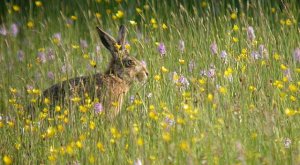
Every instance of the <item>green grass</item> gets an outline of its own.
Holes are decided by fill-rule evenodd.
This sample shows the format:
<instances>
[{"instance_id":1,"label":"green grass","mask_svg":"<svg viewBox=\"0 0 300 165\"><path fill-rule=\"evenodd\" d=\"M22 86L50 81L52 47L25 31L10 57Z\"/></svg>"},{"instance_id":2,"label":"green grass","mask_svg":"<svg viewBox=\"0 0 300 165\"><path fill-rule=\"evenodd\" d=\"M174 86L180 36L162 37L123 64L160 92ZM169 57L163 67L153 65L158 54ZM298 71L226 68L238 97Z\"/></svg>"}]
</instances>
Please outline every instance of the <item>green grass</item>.
<instances>
[{"instance_id":1,"label":"green grass","mask_svg":"<svg viewBox=\"0 0 300 165\"><path fill-rule=\"evenodd\" d=\"M0 164L9 164L9 159L15 164L67 164L71 163L92 164L132 164L139 160L144 164L300 164L299 144L300 130L299 122L300 104L300 64L292 57L295 50L300 47L299 21L300 7L296 0L290 0L283 3L272 1L254 1L250 3L233 1L224 3L198 1L187 3L177 1L156 3L155 1L122 1L121 3L104 1L100 2L89 0L84 3L78 0L73 3L57 1L42 1L42 7L37 7L34 1L2 2L1 29L4 25L8 31L12 23L16 23L19 29L17 36L0 34L0 120ZM131 46L130 53L139 59L146 61L150 76L145 85L136 83L128 95L121 112L113 122L107 122L104 115L94 113L94 100L89 103L88 99L82 103L63 104L58 107L39 106L35 118L31 120L24 111L39 96L39 92L60 81L80 75L91 75L105 70L111 56L101 43L95 27L100 26L115 37L120 24L126 24L128 31L128 41ZM47 55L50 50L56 57L43 63L37 59L39 52ZM255 59L250 55L254 52L259 52L259 45L266 47L263 58ZM247 40L247 30L248 26L253 26L256 36L254 41ZM173 72L185 77L190 82L188 86L177 82ZM165 43L167 54L161 57L157 49L159 43ZM216 69L213 77L202 75L201 71L208 71L212 66ZM185 42L185 49L182 53L178 47L180 39ZM210 47L215 42L218 48L216 55L212 54ZM57 44L53 36L56 32L61 34L61 41ZM123 11L124 17L113 19L118 10ZM80 40L86 40L89 47L83 49L80 45ZM220 56L222 49L227 52L226 62ZM21 49L24 53L24 59L20 61L17 55ZM27 86L33 86L37 95L27 91ZM72 24L66 25L73 15L77 17ZM65 65L70 67L68 71L62 73L61 68ZM89 65L92 60L97 62L96 69ZM48 112L57 110L54 117L49 116ZM47 78L50 71L54 74L54 79ZM21 11L15 11L13 5L18 5ZM236 20L231 17L232 13L238 14ZM192 62L196 64L191 71L189 66ZM138 25L131 25L130 20L136 21ZM96 46L101 46L100 51L96 52ZM136 12L136 8L141 8L141 13ZM33 23L32 27L27 26L29 21ZM131 96L135 98L134 102L129 101ZM290 69L290 75L283 74ZM238 30L233 30L234 25L238 26ZM97 19L96 12L102 16ZM86 107L85 113L81 107ZM152 18L157 22L151 23ZM234 43L233 38L239 40ZM162 66L168 70L163 71ZM167 28L162 28L163 23Z\"/></svg>"}]
</instances>

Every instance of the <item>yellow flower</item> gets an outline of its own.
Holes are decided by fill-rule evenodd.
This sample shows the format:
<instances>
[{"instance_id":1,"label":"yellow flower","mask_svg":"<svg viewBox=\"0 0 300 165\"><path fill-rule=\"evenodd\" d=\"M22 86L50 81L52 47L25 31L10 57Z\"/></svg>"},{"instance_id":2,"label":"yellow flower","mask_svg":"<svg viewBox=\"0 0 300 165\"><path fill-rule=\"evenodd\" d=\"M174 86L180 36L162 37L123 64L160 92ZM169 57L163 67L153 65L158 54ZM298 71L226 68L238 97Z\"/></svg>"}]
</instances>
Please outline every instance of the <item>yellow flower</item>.
<instances>
[{"instance_id":1,"label":"yellow flower","mask_svg":"<svg viewBox=\"0 0 300 165\"><path fill-rule=\"evenodd\" d=\"M96 67L96 61L94 60L90 60L90 64L92 67Z\"/></svg>"},{"instance_id":2,"label":"yellow flower","mask_svg":"<svg viewBox=\"0 0 300 165\"><path fill-rule=\"evenodd\" d=\"M207 2L205 1L204 0L201 4L202 9L203 8L207 7Z\"/></svg>"},{"instance_id":3,"label":"yellow flower","mask_svg":"<svg viewBox=\"0 0 300 165\"><path fill-rule=\"evenodd\" d=\"M153 24L157 24L156 20L153 18L151 18L150 23Z\"/></svg>"},{"instance_id":4,"label":"yellow flower","mask_svg":"<svg viewBox=\"0 0 300 165\"><path fill-rule=\"evenodd\" d=\"M17 5L13 5L13 7L12 7L15 12L19 12L20 11L20 7Z\"/></svg>"},{"instance_id":5,"label":"yellow flower","mask_svg":"<svg viewBox=\"0 0 300 165\"><path fill-rule=\"evenodd\" d=\"M224 76L226 77L230 77L231 76L233 72L232 68L229 67L229 69L228 67L226 71L225 69Z\"/></svg>"},{"instance_id":6,"label":"yellow flower","mask_svg":"<svg viewBox=\"0 0 300 165\"><path fill-rule=\"evenodd\" d=\"M179 63L182 64L186 63L185 62L185 60L183 59L179 59Z\"/></svg>"},{"instance_id":7,"label":"yellow flower","mask_svg":"<svg viewBox=\"0 0 300 165\"><path fill-rule=\"evenodd\" d=\"M92 131L93 130L95 129L95 123L92 121L91 120L89 127Z\"/></svg>"},{"instance_id":8,"label":"yellow flower","mask_svg":"<svg viewBox=\"0 0 300 165\"><path fill-rule=\"evenodd\" d=\"M71 18L74 22L75 21L78 19L77 16L73 15L72 14Z\"/></svg>"},{"instance_id":9,"label":"yellow flower","mask_svg":"<svg viewBox=\"0 0 300 165\"><path fill-rule=\"evenodd\" d=\"M234 25L233 30L234 31L238 31L239 29L240 28L236 25Z\"/></svg>"},{"instance_id":10,"label":"yellow flower","mask_svg":"<svg viewBox=\"0 0 300 165\"><path fill-rule=\"evenodd\" d=\"M295 102L297 99L296 97L291 95L290 98L291 101Z\"/></svg>"},{"instance_id":11,"label":"yellow flower","mask_svg":"<svg viewBox=\"0 0 300 165\"><path fill-rule=\"evenodd\" d=\"M73 97L75 98L71 98L71 102L72 101L76 103L80 102L81 100L81 98L79 97Z\"/></svg>"},{"instance_id":12,"label":"yellow flower","mask_svg":"<svg viewBox=\"0 0 300 165\"><path fill-rule=\"evenodd\" d=\"M235 20L236 18L237 20L237 14L238 13L234 12L230 15L231 19Z\"/></svg>"},{"instance_id":13,"label":"yellow flower","mask_svg":"<svg viewBox=\"0 0 300 165\"><path fill-rule=\"evenodd\" d=\"M33 28L34 26L34 25L33 21L28 21L27 24L28 29L29 28Z\"/></svg>"},{"instance_id":14,"label":"yellow flower","mask_svg":"<svg viewBox=\"0 0 300 165\"><path fill-rule=\"evenodd\" d=\"M9 165L13 163L11 162L13 162L11 157L7 155L4 155L3 157L3 161L5 165Z\"/></svg>"},{"instance_id":15,"label":"yellow flower","mask_svg":"<svg viewBox=\"0 0 300 165\"><path fill-rule=\"evenodd\" d=\"M180 149L187 152L189 151L189 145L187 141L181 141L179 147L180 145Z\"/></svg>"},{"instance_id":16,"label":"yellow flower","mask_svg":"<svg viewBox=\"0 0 300 165\"><path fill-rule=\"evenodd\" d=\"M49 98L45 98L44 100L44 104L48 105L49 103L50 105L50 99Z\"/></svg>"},{"instance_id":17,"label":"yellow flower","mask_svg":"<svg viewBox=\"0 0 300 165\"><path fill-rule=\"evenodd\" d=\"M276 12L276 9L275 8L271 8L271 12L274 13Z\"/></svg>"},{"instance_id":18,"label":"yellow flower","mask_svg":"<svg viewBox=\"0 0 300 165\"><path fill-rule=\"evenodd\" d=\"M249 88L250 92L251 90L252 92L257 90L258 89L254 86L250 85Z\"/></svg>"},{"instance_id":19,"label":"yellow flower","mask_svg":"<svg viewBox=\"0 0 300 165\"><path fill-rule=\"evenodd\" d=\"M104 145L100 142L97 143L97 147L103 154L105 151Z\"/></svg>"},{"instance_id":20,"label":"yellow flower","mask_svg":"<svg viewBox=\"0 0 300 165\"><path fill-rule=\"evenodd\" d=\"M286 66L283 64L281 64L280 67L282 70L287 70L288 69L287 66Z\"/></svg>"},{"instance_id":21,"label":"yellow flower","mask_svg":"<svg viewBox=\"0 0 300 165\"><path fill-rule=\"evenodd\" d=\"M285 114L290 117L290 116L294 116L296 113L296 111L288 108L285 109Z\"/></svg>"},{"instance_id":22,"label":"yellow flower","mask_svg":"<svg viewBox=\"0 0 300 165\"><path fill-rule=\"evenodd\" d=\"M158 120L158 116L157 115L154 111L150 111L148 115L149 115L150 118L154 120Z\"/></svg>"},{"instance_id":23,"label":"yellow flower","mask_svg":"<svg viewBox=\"0 0 300 165\"><path fill-rule=\"evenodd\" d=\"M234 43L236 43L240 40L238 38L234 37L232 39Z\"/></svg>"},{"instance_id":24,"label":"yellow flower","mask_svg":"<svg viewBox=\"0 0 300 165\"><path fill-rule=\"evenodd\" d=\"M165 142L169 142L171 140L170 133L168 132L164 132L162 135L162 137Z\"/></svg>"},{"instance_id":25,"label":"yellow flower","mask_svg":"<svg viewBox=\"0 0 300 165\"><path fill-rule=\"evenodd\" d=\"M122 46L116 43L115 45L114 45L117 50L121 50L120 49Z\"/></svg>"},{"instance_id":26,"label":"yellow flower","mask_svg":"<svg viewBox=\"0 0 300 165\"><path fill-rule=\"evenodd\" d=\"M138 138L137 140L137 144L138 146L142 146L144 143L142 138Z\"/></svg>"},{"instance_id":27,"label":"yellow flower","mask_svg":"<svg viewBox=\"0 0 300 165\"><path fill-rule=\"evenodd\" d=\"M131 47L128 43L126 44L125 45L125 49L129 51L131 48Z\"/></svg>"},{"instance_id":28,"label":"yellow flower","mask_svg":"<svg viewBox=\"0 0 300 165\"><path fill-rule=\"evenodd\" d=\"M296 85L292 84L289 85L289 90L292 92L297 92L298 89Z\"/></svg>"},{"instance_id":29,"label":"yellow flower","mask_svg":"<svg viewBox=\"0 0 300 165\"><path fill-rule=\"evenodd\" d=\"M55 105L55 110L56 112L60 112L61 111L61 107L57 105L56 107Z\"/></svg>"},{"instance_id":30,"label":"yellow flower","mask_svg":"<svg viewBox=\"0 0 300 165\"><path fill-rule=\"evenodd\" d=\"M142 9L138 8L136 8L136 12L140 14L142 13Z\"/></svg>"},{"instance_id":31,"label":"yellow flower","mask_svg":"<svg viewBox=\"0 0 300 165\"><path fill-rule=\"evenodd\" d=\"M78 140L76 143L76 146L81 149L83 146L81 142L81 141Z\"/></svg>"},{"instance_id":32,"label":"yellow flower","mask_svg":"<svg viewBox=\"0 0 300 165\"><path fill-rule=\"evenodd\" d=\"M83 113L87 112L88 109L84 106L80 105L79 107L79 111Z\"/></svg>"},{"instance_id":33,"label":"yellow flower","mask_svg":"<svg viewBox=\"0 0 300 165\"><path fill-rule=\"evenodd\" d=\"M161 79L160 75L155 75L154 78L157 82L158 81Z\"/></svg>"},{"instance_id":34,"label":"yellow flower","mask_svg":"<svg viewBox=\"0 0 300 165\"><path fill-rule=\"evenodd\" d=\"M276 52L273 56L273 58L277 61L281 59L280 55L277 53Z\"/></svg>"},{"instance_id":35,"label":"yellow flower","mask_svg":"<svg viewBox=\"0 0 300 165\"><path fill-rule=\"evenodd\" d=\"M16 94L17 93L17 89L15 88L10 88L10 92L13 94Z\"/></svg>"},{"instance_id":36,"label":"yellow flower","mask_svg":"<svg viewBox=\"0 0 300 165\"><path fill-rule=\"evenodd\" d=\"M38 7L41 7L42 6L42 2L40 1L35 1L35 5Z\"/></svg>"},{"instance_id":37,"label":"yellow flower","mask_svg":"<svg viewBox=\"0 0 300 165\"><path fill-rule=\"evenodd\" d=\"M154 29L158 28L158 25L157 24L153 24L152 26Z\"/></svg>"},{"instance_id":38,"label":"yellow flower","mask_svg":"<svg viewBox=\"0 0 300 165\"><path fill-rule=\"evenodd\" d=\"M167 25L163 23L162 26L163 29L167 29L168 28Z\"/></svg>"},{"instance_id":39,"label":"yellow flower","mask_svg":"<svg viewBox=\"0 0 300 165\"><path fill-rule=\"evenodd\" d=\"M49 138L54 136L56 133L56 129L52 127L49 127L46 132L47 137L49 137Z\"/></svg>"},{"instance_id":40,"label":"yellow flower","mask_svg":"<svg viewBox=\"0 0 300 165\"><path fill-rule=\"evenodd\" d=\"M96 18L98 18L98 19L102 17L102 15L98 12L95 13Z\"/></svg>"},{"instance_id":41,"label":"yellow flower","mask_svg":"<svg viewBox=\"0 0 300 165\"><path fill-rule=\"evenodd\" d=\"M93 155L90 155L88 159L90 164L94 164L95 163L95 159Z\"/></svg>"},{"instance_id":42,"label":"yellow flower","mask_svg":"<svg viewBox=\"0 0 300 165\"><path fill-rule=\"evenodd\" d=\"M130 24L134 26L137 25L137 22L133 20L128 21L130 22Z\"/></svg>"},{"instance_id":43,"label":"yellow flower","mask_svg":"<svg viewBox=\"0 0 300 165\"><path fill-rule=\"evenodd\" d=\"M71 45L73 49L77 49L81 47L80 46L76 44L73 44Z\"/></svg>"},{"instance_id":44,"label":"yellow flower","mask_svg":"<svg viewBox=\"0 0 300 165\"><path fill-rule=\"evenodd\" d=\"M222 94L226 94L227 93L227 89L226 88L221 86L219 89L219 92Z\"/></svg>"},{"instance_id":45,"label":"yellow flower","mask_svg":"<svg viewBox=\"0 0 300 165\"><path fill-rule=\"evenodd\" d=\"M292 25L292 21L289 19L287 19L285 23L287 26L291 26Z\"/></svg>"},{"instance_id":46,"label":"yellow flower","mask_svg":"<svg viewBox=\"0 0 300 165\"><path fill-rule=\"evenodd\" d=\"M118 18L122 18L124 16L124 12L120 10L118 10L116 14L117 19Z\"/></svg>"},{"instance_id":47,"label":"yellow flower","mask_svg":"<svg viewBox=\"0 0 300 165\"><path fill-rule=\"evenodd\" d=\"M209 93L207 97L209 101L213 101L213 94Z\"/></svg>"},{"instance_id":48,"label":"yellow flower","mask_svg":"<svg viewBox=\"0 0 300 165\"><path fill-rule=\"evenodd\" d=\"M168 69L163 66L162 65L161 70L163 73L167 73L168 71Z\"/></svg>"}]
</instances>

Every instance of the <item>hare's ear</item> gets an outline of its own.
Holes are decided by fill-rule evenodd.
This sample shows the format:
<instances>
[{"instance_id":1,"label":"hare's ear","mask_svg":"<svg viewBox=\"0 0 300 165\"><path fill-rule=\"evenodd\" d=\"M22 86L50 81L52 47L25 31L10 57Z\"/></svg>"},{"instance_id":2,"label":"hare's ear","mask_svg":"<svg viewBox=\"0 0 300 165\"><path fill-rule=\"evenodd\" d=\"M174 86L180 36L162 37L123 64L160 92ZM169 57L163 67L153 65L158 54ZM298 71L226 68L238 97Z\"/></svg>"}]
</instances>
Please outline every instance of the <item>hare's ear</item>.
<instances>
[{"instance_id":1,"label":"hare's ear","mask_svg":"<svg viewBox=\"0 0 300 165\"><path fill-rule=\"evenodd\" d=\"M124 50L125 45L126 33L126 27L123 25L121 25L119 29L118 40L117 41L119 45L121 45Z\"/></svg>"},{"instance_id":2,"label":"hare's ear","mask_svg":"<svg viewBox=\"0 0 300 165\"><path fill-rule=\"evenodd\" d=\"M104 46L114 55L117 50L115 46L117 42L116 42L114 38L102 30L101 28L97 27L97 30L101 40Z\"/></svg>"}]
</instances>

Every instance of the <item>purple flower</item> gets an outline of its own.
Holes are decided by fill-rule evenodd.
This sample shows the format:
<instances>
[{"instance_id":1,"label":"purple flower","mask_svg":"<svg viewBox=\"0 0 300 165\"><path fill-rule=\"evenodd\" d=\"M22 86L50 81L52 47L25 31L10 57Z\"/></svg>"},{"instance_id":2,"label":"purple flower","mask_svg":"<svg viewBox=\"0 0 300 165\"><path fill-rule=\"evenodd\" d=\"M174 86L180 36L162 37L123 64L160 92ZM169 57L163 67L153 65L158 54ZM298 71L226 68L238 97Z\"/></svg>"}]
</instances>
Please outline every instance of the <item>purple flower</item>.
<instances>
[{"instance_id":1,"label":"purple flower","mask_svg":"<svg viewBox=\"0 0 300 165\"><path fill-rule=\"evenodd\" d=\"M141 63L145 68L147 65L147 63L143 60L142 59Z\"/></svg>"},{"instance_id":2,"label":"purple flower","mask_svg":"<svg viewBox=\"0 0 300 165\"><path fill-rule=\"evenodd\" d=\"M0 34L4 36L8 35L7 34L7 31L5 26L3 24L2 27L0 29Z\"/></svg>"},{"instance_id":3,"label":"purple flower","mask_svg":"<svg viewBox=\"0 0 300 165\"><path fill-rule=\"evenodd\" d=\"M135 99L135 97L136 96L132 95L130 97L130 103L133 103Z\"/></svg>"},{"instance_id":4,"label":"purple flower","mask_svg":"<svg viewBox=\"0 0 300 165\"><path fill-rule=\"evenodd\" d=\"M288 77L286 78L290 81L292 81L291 73L289 68L283 71L285 72L283 73L285 77Z\"/></svg>"},{"instance_id":5,"label":"purple flower","mask_svg":"<svg viewBox=\"0 0 300 165\"><path fill-rule=\"evenodd\" d=\"M101 103L95 103L94 106L95 113L98 114L102 112L103 112L103 107Z\"/></svg>"},{"instance_id":6,"label":"purple flower","mask_svg":"<svg viewBox=\"0 0 300 165\"><path fill-rule=\"evenodd\" d=\"M100 52L101 48L98 44L96 47L96 52Z\"/></svg>"},{"instance_id":7,"label":"purple flower","mask_svg":"<svg viewBox=\"0 0 300 165\"><path fill-rule=\"evenodd\" d=\"M168 125L169 126L173 126L175 123L176 122L172 119L168 117L167 118L166 116L165 121Z\"/></svg>"},{"instance_id":8,"label":"purple flower","mask_svg":"<svg viewBox=\"0 0 300 165\"><path fill-rule=\"evenodd\" d=\"M294 51L294 59L298 62L300 62L300 48L296 48Z\"/></svg>"},{"instance_id":9,"label":"purple flower","mask_svg":"<svg viewBox=\"0 0 300 165\"><path fill-rule=\"evenodd\" d=\"M189 69L189 72L192 72L194 69L196 65L195 61L193 60L191 60L188 65Z\"/></svg>"},{"instance_id":10,"label":"purple flower","mask_svg":"<svg viewBox=\"0 0 300 165\"><path fill-rule=\"evenodd\" d=\"M153 94L152 93L148 93L147 96L149 98L151 98Z\"/></svg>"},{"instance_id":11,"label":"purple flower","mask_svg":"<svg viewBox=\"0 0 300 165\"><path fill-rule=\"evenodd\" d=\"M13 23L12 25L11 23L10 29L11 33L15 38L19 32L19 30L17 24Z\"/></svg>"},{"instance_id":12,"label":"purple flower","mask_svg":"<svg viewBox=\"0 0 300 165\"><path fill-rule=\"evenodd\" d=\"M64 64L61 69L62 72L65 73L73 68L71 66L70 64ZM90 66L90 65L89 64L89 66Z\"/></svg>"},{"instance_id":13,"label":"purple flower","mask_svg":"<svg viewBox=\"0 0 300 165\"><path fill-rule=\"evenodd\" d=\"M66 23L68 26L73 25L73 20L72 19L68 19L67 18Z\"/></svg>"},{"instance_id":14,"label":"purple flower","mask_svg":"<svg viewBox=\"0 0 300 165\"><path fill-rule=\"evenodd\" d=\"M54 78L54 73L51 71L49 71L47 75L49 79L50 78L52 81Z\"/></svg>"},{"instance_id":15,"label":"purple flower","mask_svg":"<svg viewBox=\"0 0 300 165\"><path fill-rule=\"evenodd\" d=\"M186 79L188 78L186 78L182 75L181 75L178 81L180 84L186 87L190 86L189 85L189 81Z\"/></svg>"},{"instance_id":16,"label":"purple flower","mask_svg":"<svg viewBox=\"0 0 300 165\"><path fill-rule=\"evenodd\" d=\"M259 60L257 59L261 58L261 56L258 52L254 51L251 53L251 57L255 59L255 60Z\"/></svg>"},{"instance_id":17,"label":"purple flower","mask_svg":"<svg viewBox=\"0 0 300 165\"><path fill-rule=\"evenodd\" d=\"M221 50L220 56L222 59L226 59L227 57L227 53L224 49L222 52Z\"/></svg>"},{"instance_id":18,"label":"purple flower","mask_svg":"<svg viewBox=\"0 0 300 165\"><path fill-rule=\"evenodd\" d=\"M162 57L163 56L166 54L166 49L164 43L160 43L158 47L158 50Z\"/></svg>"},{"instance_id":19,"label":"purple flower","mask_svg":"<svg viewBox=\"0 0 300 165\"><path fill-rule=\"evenodd\" d=\"M49 50L48 48L47 57L49 60L54 60L55 58L55 54L54 50L50 48Z\"/></svg>"},{"instance_id":20,"label":"purple flower","mask_svg":"<svg viewBox=\"0 0 300 165\"><path fill-rule=\"evenodd\" d=\"M80 43L81 47L85 49L88 48L88 44L86 40L84 40L80 39Z\"/></svg>"},{"instance_id":21,"label":"purple flower","mask_svg":"<svg viewBox=\"0 0 300 165\"><path fill-rule=\"evenodd\" d=\"M207 75L209 78L213 78L215 75L215 66L211 64L209 70L207 71Z\"/></svg>"},{"instance_id":22,"label":"purple flower","mask_svg":"<svg viewBox=\"0 0 300 165\"><path fill-rule=\"evenodd\" d=\"M24 59L25 53L21 50L19 50L17 54L18 59L19 61L23 61Z\"/></svg>"},{"instance_id":23,"label":"purple flower","mask_svg":"<svg viewBox=\"0 0 300 165\"><path fill-rule=\"evenodd\" d=\"M254 30L252 26L249 26L247 29L247 36L250 41L253 41L255 39L255 35Z\"/></svg>"},{"instance_id":24,"label":"purple flower","mask_svg":"<svg viewBox=\"0 0 300 165\"><path fill-rule=\"evenodd\" d=\"M213 55L216 55L218 50L216 49L218 49L217 46L216 42L213 42L210 46L210 50Z\"/></svg>"},{"instance_id":25,"label":"purple flower","mask_svg":"<svg viewBox=\"0 0 300 165\"><path fill-rule=\"evenodd\" d=\"M55 33L53 36L54 42L57 44L61 42L61 33Z\"/></svg>"},{"instance_id":26,"label":"purple flower","mask_svg":"<svg viewBox=\"0 0 300 165\"><path fill-rule=\"evenodd\" d=\"M185 49L185 44L183 40L179 40L179 46L178 46L180 51L182 52L180 53L183 53Z\"/></svg>"},{"instance_id":27,"label":"purple flower","mask_svg":"<svg viewBox=\"0 0 300 165\"><path fill-rule=\"evenodd\" d=\"M259 45L259 53L262 58L263 58L265 54L266 57L268 57L268 53L264 45L260 44L262 45Z\"/></svg>"},{"instance_id":28,"label":"purple flower","mask_svg":"<svg viewBox=\"0 0 300 165\"><path fill-rule=\"evenodd\" d=\"M286 148L290 148L291 143L292 145L292 140L288 138L285 138L283 141L284 147Z\"/></svg>"},{"instance_id":29,"label":"purple flower","mask_svg":"<svg viewBox=\"0 0 300 165\"><path fill-rule=\"evenodd\" d=\"M38 51L38 55L36 56L38 56L38 60L43 63L47 63L45 62L47 61L45 53L40 51L39 53Z\"/></svg>"},{"instance_id":30,"label":"purple flower","mask_svg":"<svg viewBox=\"0 0 300 165\"><path fill-rule=\"evenodd\" d=\"M139 159L137 159L134 163L134 165L142 165L142 161Z\"/></svg>"},{"instance_id":31,"label":"purple flower","mask_svg":"<svg viewBox=\"0 0 300 165\"><path fill-rule=\"evenodd\" d=\"M35 88L31 85L26 85L27 90L31 90Z\"/></svg>"}]
</instances>

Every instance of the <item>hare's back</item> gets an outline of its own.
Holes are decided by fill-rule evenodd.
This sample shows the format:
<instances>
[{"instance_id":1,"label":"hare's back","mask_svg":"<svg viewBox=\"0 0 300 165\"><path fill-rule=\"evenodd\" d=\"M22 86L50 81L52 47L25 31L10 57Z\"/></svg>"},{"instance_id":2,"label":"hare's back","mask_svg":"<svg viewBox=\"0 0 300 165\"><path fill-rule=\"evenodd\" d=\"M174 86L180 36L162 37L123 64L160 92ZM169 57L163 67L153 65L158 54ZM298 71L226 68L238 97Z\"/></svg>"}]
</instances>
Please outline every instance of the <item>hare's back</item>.
<instances>
[{"instance_id":1,"label":"hare's back","mask_svg":"<svg viewBox=\"0 0 300 165\"><path fill-rule=\"evenodd\" d=\"M77 77L60 82L43 91L43 98L47 98L46 97L55 102L59 100L63 100L66 96L71 97L77 96L81 97L83 95L87 93L88 94L92 97L94 97L97 93L98 88L102 86L103 82L102 78L102 74L98 73L96 74L91 76L87 76Z\"/></svg>"}]
</instances>

